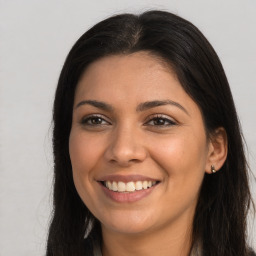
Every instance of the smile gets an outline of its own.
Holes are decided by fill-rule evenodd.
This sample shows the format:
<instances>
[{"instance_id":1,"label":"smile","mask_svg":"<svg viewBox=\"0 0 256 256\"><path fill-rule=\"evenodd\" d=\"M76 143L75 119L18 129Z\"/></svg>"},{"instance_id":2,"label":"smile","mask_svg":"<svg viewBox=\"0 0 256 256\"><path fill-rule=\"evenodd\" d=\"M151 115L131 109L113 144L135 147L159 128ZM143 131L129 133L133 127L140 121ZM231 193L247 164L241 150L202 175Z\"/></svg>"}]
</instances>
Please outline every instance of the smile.
<instances>
[{"instance_id":1,"label":"smile","mask_svg":"<svg viewBox=\"0 0 256 256\"><path fill-rule=\"evenodd\" d=\"M142 190L146 190L150 188L158 183L157 181L149 181L143 180L145 181L130 181L126 183L121 181L103 181L102 184L107 188L112 191L117 192L133 192Z\"/></svg>"}]
</instances>

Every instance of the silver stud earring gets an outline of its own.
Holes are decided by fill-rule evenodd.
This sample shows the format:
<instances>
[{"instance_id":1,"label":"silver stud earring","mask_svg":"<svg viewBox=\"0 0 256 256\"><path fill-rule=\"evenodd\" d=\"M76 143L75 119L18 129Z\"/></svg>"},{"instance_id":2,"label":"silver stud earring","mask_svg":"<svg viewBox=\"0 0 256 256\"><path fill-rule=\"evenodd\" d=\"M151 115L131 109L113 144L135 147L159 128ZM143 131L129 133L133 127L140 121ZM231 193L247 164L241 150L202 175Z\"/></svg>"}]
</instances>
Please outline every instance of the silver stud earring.
<instances>
[{"instance_id":1,"label":"silver stud earring","mask_svg":"<svg viewBox=\"0 0 256 256\"><path fill-rule=\"evenodd\" d=\"M216 173L216 169L215 169L214 165L211 165L211 171L212 173Z\"/></svg>"}]
</instances>

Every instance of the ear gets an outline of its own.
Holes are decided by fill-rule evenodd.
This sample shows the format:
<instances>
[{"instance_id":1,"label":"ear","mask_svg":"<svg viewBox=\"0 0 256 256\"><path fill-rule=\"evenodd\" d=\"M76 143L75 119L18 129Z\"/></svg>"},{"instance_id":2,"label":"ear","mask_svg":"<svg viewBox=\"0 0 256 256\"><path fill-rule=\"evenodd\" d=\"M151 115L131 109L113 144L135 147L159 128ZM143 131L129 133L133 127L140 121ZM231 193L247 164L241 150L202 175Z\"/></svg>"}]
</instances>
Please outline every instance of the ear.
<instances>
[{"instance_id":1,"label":"ear","mask_svg":"<svg viewBox=\"0 0 256 256\"><path fill-rule=\"evenodd\" d=\"M223 165L227 157L228 146L227 135L225 130L223 127L219 127L212 133L211 134L209 140L209 149L207 161L206 166L206 173L210 174L216 171L220 170L220 169ZM211 169L214 168L214 170Z\"/></svg>"}]
</instances>

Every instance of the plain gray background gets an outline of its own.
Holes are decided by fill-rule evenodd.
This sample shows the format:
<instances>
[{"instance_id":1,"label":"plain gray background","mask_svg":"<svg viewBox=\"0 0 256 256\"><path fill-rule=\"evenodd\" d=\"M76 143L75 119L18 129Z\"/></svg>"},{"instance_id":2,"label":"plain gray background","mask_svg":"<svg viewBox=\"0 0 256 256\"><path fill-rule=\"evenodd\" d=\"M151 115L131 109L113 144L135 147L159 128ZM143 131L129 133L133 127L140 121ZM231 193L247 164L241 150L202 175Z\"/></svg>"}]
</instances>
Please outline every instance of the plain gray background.
<instances>
[{"instance_id":1,"label":"plain gray background","mask_svg":"<svg viewBox=\"0 0 256 256\"><path fill-rule=\"evenodd\" d=\"M229 80L248 147L248 157L252 170L256 175L256 96L256 0L213 0L167 0L144 0L140 1L128 0L59 1L55 0L38 1L26 0L0 0L0 154L0 256L27 256L44 255L52 198L52 167L51 134L51 113L54 93L58 77L65 58L73 43L90 27L102 19L121 12L129 12L138 13L155 8L173 12L191 21L205 34L217 52L222 62ZM251 244L256 248L255 225L250 224L249 230ZM254 182L253 188L254 199L256 192L256 186Z\"/></svg>"}]
</instances>

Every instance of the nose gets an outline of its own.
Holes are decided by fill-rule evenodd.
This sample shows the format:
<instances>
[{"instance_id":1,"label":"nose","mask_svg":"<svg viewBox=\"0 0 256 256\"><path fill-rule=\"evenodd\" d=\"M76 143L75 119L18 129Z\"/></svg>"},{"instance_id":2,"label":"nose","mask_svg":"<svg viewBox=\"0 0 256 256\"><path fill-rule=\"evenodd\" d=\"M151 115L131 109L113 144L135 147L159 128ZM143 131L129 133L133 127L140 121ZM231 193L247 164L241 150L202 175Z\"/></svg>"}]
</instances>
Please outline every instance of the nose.
<instances>
[{"instance_id":1,"label":"nose","mask_svg":"<svg viewBox=\"0 0 256 256\"><path fill-rule=\"evenodd\" d=\"M117 164L121 166L127 167L133 163L138 163L144 161L147 156L146 150L141 134L137 131L131 127L118 127L111 135L110 143L105 153L105 156L109 162Z\"/></svg>"}]
</instances>

